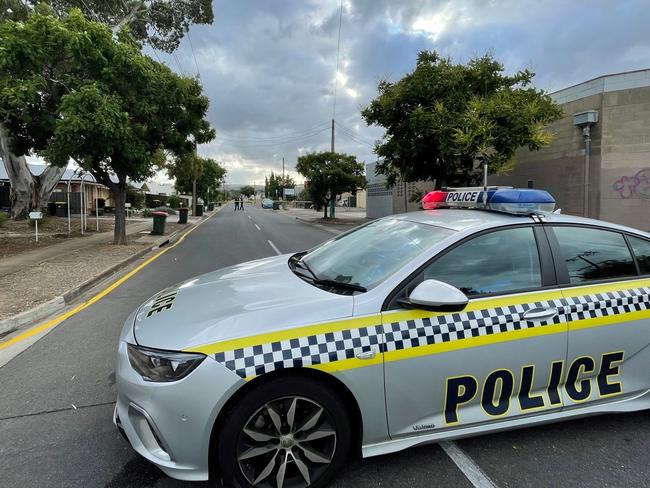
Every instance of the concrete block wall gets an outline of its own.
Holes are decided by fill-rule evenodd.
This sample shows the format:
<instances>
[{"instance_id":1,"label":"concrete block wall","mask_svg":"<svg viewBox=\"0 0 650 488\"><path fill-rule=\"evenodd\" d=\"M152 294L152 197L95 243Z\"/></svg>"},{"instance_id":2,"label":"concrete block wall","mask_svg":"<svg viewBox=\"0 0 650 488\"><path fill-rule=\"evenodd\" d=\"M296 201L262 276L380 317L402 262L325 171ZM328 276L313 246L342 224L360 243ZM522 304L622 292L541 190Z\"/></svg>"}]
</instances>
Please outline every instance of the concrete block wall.
<instances>
[{"instance_id":1,"label":"concrete block wall","mask_svg":"<svg viewBox=\"0 0 650 488\"><path fill-rule=\"evenodd\" d=\"M600 194L601 198L601 219L643 229L650 230L650 87L644 87L604 93L602 112L602 127L603 132Z\"/></svg>"},{"instance_id":2,"label":"concrete block wall","mask_svg":"<svg viewBox=\"0 0 650 488\"><path fill-rule=\"evenodd\" d=\"M563 104L564 115L561 119L550 125L548 129L554 136L553 142L539 151L532 152L524 148L517 151L516 156L517 164L510 174L489 176L489 184L525 187L528 180L533 180L536 188L546 189L554 195L563 212L578 215L584 215L584 173L585 149L582 131L573 125L573 114L587 110L601 110L602 102L602 94L597 94ZM591 131L592 145L590 163L591 171L590 216L597 217L600 203L597 191L600 187L600 174L601 142L602 136L601 125L597 124Z\"/></svg>"}]
</instances>

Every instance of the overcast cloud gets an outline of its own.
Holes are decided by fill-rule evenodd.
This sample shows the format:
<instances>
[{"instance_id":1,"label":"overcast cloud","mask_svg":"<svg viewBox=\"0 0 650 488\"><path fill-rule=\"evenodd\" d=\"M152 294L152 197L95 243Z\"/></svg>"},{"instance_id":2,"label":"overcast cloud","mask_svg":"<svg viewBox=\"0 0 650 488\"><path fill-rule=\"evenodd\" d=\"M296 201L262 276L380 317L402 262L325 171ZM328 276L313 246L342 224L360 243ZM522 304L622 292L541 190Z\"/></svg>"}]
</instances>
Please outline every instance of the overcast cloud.
<instances>
[{"instance_id":1,"label":"overcast cloud","mask_svg":"<svg viewBox=\"0 0 650 488\"><path fill-rule=\"evenodd\" d=\"M650 37L647 33L650 17L647 0L606 1L558 0L533 1L503 0L408 1L404 0L344 0L336 118L343 128L336 131L336 150L353 154L366 163L374 161L371 145L383 132L375 127L366 127L359 110L375 97L379 79L397 80L413 68L418 50L435 49L459 62L491 51L511 72L528 67L537 73L535 85L550 92L605 74L650 67ZM193 26L190 32L201 80L211 103L209 119L217 130L217 140L200 148L200 153L223 162L228 170L229 184L261 183L270 170L280 172L284 155L288 172L293 170L297 156L306 152L329 149L339 16L339 0L219 0L214 3L215 23L210 26ZM195 76L197 70L187 38L173 58L157 53L176 70ZM303 178L293 173L300 184Z\"/></svg>"}]
</instances>

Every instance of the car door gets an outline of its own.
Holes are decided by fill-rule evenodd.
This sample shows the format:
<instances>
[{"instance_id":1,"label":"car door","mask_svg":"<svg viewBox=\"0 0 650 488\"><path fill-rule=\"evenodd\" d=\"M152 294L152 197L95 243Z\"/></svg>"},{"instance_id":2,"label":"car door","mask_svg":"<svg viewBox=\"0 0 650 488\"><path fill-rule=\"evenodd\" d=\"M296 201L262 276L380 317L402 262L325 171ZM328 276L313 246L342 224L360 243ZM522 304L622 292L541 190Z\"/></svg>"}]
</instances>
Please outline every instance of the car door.
<instances>
[{"instance_id":1,"label":"car door","mask_svg":"<svg viewBox=\"0 0 650 488\"><path fill-rule=\"evenodd\" d=\"M563 374L566 408L633 397L649 389L650 337L650 244L647 240L610 229L571 225L555 225L547 229L558 267L557 273L565 301L563 316L568 325L568 355Z\"/></svg>"},{"instance_id":2,"label":"car door","mask_svg":"<svg viewBox=\"0 0 650 488\"><path fill-rule=\"evenodd\" d=\"M553 376L553 363L566 359L566 325L556 320L561 294L557 288L548 242L542 229L533 224L496 229L471 236L441 252L394 291L385 304L382 316L386 344L384 357L387 411L390 435L394 438L433 434L447 429L469 426L488 421L527 414L543 409L557 409L562 405L557 392L559 380ZM405 297L424 279L435 279L455 286L469 297L469 305L460 313L437 313L400 307L400 298Z\"/></svg>"}]
</instances>

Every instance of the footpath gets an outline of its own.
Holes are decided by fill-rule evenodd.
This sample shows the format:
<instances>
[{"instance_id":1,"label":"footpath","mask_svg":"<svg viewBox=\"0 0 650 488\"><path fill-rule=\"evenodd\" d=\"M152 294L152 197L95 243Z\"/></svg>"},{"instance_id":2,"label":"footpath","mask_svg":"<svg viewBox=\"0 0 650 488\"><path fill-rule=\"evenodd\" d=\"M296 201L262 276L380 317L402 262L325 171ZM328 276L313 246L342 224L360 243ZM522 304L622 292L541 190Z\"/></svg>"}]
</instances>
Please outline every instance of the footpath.
<instances>
[{"instance_id":1,"label":"footpath","mask_svg":"<svg viewBox=\"0 0 650 488\"><path fill-rule=\"evenodd\" d=\"M188 224L178 224L176 216L169 217L164 235L151 235L152 221L135 221L127 225L128 246L116 246L112 244L113 232L104 232L73 239L3 258L0 262L0 338L26 325L44 318L62 309L76 298L100 282L147 253L174 240L210 214L203 217L189 217Z\"/></svg>"}]
</instances>

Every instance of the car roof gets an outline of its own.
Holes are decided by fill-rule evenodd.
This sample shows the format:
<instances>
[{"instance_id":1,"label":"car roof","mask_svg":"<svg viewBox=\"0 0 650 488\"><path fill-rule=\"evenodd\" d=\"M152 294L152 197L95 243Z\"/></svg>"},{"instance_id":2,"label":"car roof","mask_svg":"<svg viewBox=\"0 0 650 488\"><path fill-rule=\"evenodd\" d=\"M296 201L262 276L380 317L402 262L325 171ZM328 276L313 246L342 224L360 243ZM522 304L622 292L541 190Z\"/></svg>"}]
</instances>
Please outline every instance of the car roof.
<instances>
[{"instance_id":1,"label":"car roof","mask_svg":"<svg viewBox=\"0 0 650 488\"><path fill-rule=\"evenodd\" d=\"M396 215L386 218L393 218L442 227L456 231L462 231L475 228L477 229L532 222L531 215L518 215L486 210L475 209L449 208L445 209L425 210ZM543 215L546 221L550 223L564 223L588 225L611 228L617 230L628 232L650 237L650 233L604 221L564 214L558 214L547 212L537 212L538 215Z\"/></svg>"}]
</instances>

